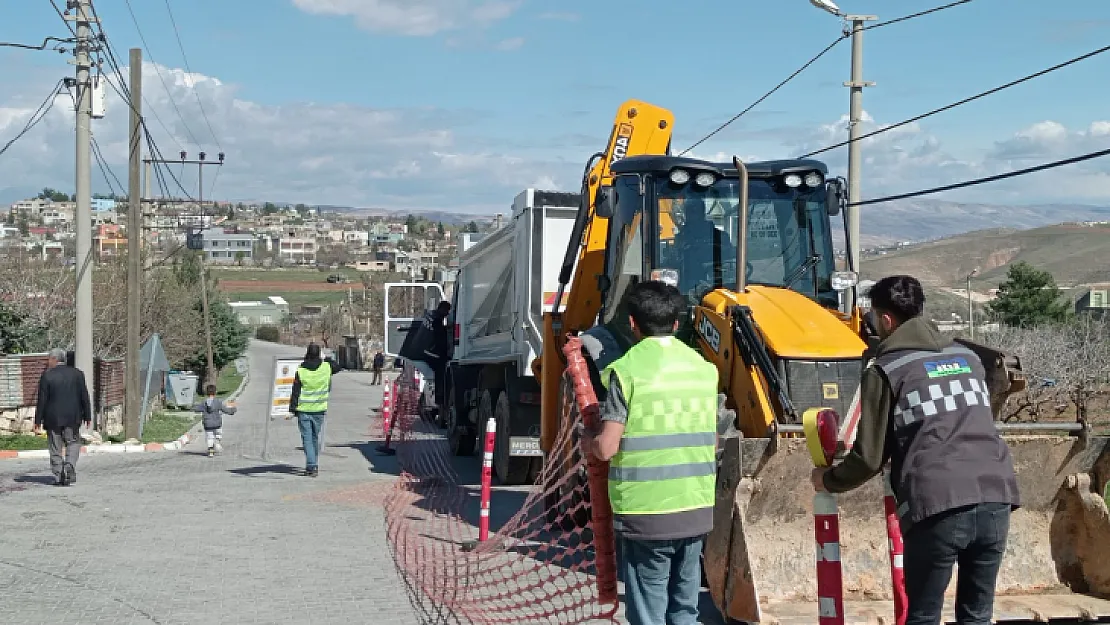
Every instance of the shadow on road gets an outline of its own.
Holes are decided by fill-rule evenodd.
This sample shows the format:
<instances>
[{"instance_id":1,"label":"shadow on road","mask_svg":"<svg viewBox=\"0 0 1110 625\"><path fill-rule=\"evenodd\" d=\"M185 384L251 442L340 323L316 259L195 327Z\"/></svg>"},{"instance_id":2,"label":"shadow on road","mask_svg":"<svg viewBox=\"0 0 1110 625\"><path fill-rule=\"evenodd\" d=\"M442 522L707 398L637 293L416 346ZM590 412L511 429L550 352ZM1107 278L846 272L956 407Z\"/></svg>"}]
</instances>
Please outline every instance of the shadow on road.
<instances>
[{"instance_id":1,"label":"shadow on road","mask_svg":"<svg viewBox=\"0 0 1110 625\"><path fill-rule=\"evenodd\" d=\"M16 483L51 485L55 484L55 478L51 475L23 475L14 478L12 481Z\"/></svg>"},{"instance_id":2,"label":"shadow on road","mask_svg":"<svg viewBox=\"0 0 1110 625\"><path fill-rule=\"evenodd\" d=\"M275 474L298 475L304 472L298 467L286 464L271 464L269 465L262 465L232 469L227 470L230 473L250 477L257 477L268 474Z\"/></svg>"}]
</instances>

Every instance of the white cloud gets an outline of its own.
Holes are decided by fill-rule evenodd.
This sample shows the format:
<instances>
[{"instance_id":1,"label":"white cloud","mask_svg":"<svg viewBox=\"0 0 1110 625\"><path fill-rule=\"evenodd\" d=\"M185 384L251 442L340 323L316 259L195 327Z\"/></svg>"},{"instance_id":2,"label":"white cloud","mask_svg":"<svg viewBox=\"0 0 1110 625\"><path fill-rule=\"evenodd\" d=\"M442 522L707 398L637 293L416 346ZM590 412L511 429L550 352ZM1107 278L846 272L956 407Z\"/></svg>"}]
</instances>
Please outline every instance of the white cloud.
<instances>
[{"instance_id":1,"label":"white cloud","mask_svg":"<svg viewBox=\"0 0 1110 625\"><path fill-rule=\"evenodd\" d=\"M252 199L406 209L474 210L493 213L524 188L539 181L552 188L574 188L581 164L564 163L547 152L529 152L527 158L487 139L476 149L472 126L476 113L432 108L383 109L347 104L298 103L270 105L238 98L235 87L205 76L195 76L198 94L227 159L214 190L209 190L214 179L212 170L205 172L206 195L222 199ZM0 187L25 186L30 190L49 186L69 190L73 185L73 114L69 95L63 94L45 120L0 159ZM194 157L203 148L213 160L218 150L183 71L164 67L161 72L185 121L175 111L153 65L144 63L144 98L149 104L144 115L164 158L175 159L180 148ZM111 94L106 118L93 121L94 133L109 165L126 184L128 107ZM31 98L0 97L0 137L12 137L38 105ZM196 168L170 167L191 195L196 195ZM109 190L94 162L94 191ZM181 192L169 178L173 193ZM44 81L41 92L50 90Z\"/></svg>"},{"instance_id":2,"label":"white cloud","mask_svg":"<svg viewBox=\"0 0 1110 625\"><path fill-rule=\"evenodd\" d=\"M580 14L572 12L544 12L538 15L539 19L547 20L566 21L578 21L582 18Z\"/></svg>"},{"instance_id":3,"label":"white cloud","mask_svg":"<svg viewBox=\"0 0 1110 625\"><path fill-rule=\"evenodd\" d=\"M515 37L500 41L496 46L497 49L504 51L516 50L520 48L524 45L525 41L524 37Z\"/></svg>"},{"instance_id":4,"label":"white cloud","mask_svg":"<svg viewBox=\"0 0 1110 625\"><path fill-rule=\"evenodd\" d=\"M586 156L605 140L605 119L599 116L596 136L571 133L546 139L499 138L479 132L476 112L433 108L381 109L349 104L294 103L271 105L240 98L236 86L204 75L187 76L181 69L163 68L162 74L185 121L178 117L153 65L145 64L144 74L147 123L166 158L175 158L180 148L194 156L203 148L213 159L218 151L189 84L193 82L227 158L212 196L222 199L266 200L392 208L495 212L528 185L576 191ZM955 150L925 125L909 124L863 141L863 186L865 198L917 190L1008 171L1104 148L1110 135L1110 121L1100 119L1077 129L1049 120L1015 131L978 151ZM72 189L73 183L73 115L69 95L63 94L43 121L0 159L0 187ZM938 195L937 199L999 203L1070 201L1110 204L1110 159L1101 159L1020 178ZM735 153L746 161L791 157L845 140L847 119L841 118L809 128L740 130L728 137L718 136L695 149L690 156L728 163ZM94 132L108 162L122 180L126 176L128 108L111 93L107 118L94 121ZM0 144L18 132L53 83L45 77L19 94L0 94ZM819 155L836 175L846 174L847 147ZM190 193L196 194L196 169L174 170ZM109 190L94 165L94 190ZM862 128L866 133L884 124L867 116ZM676 154L688 142L675 139ZM206 189L212 184L211 171L206 172Z\"/></svg>"},{"instance_id":5,"label":"white cloud","mask_svg":"<svg viewBox=\"0 0 1110 625\"><path fill-rule=\"evenodd\" d=\"M1097 120L1084 129L1074 130L1054 121L1044 121L1016 131L1009 138L995 142L993 146L977 153L973 151L954 152L936 135L928 131L919 123L908 124L862 141L864 198L870 198L930 188L1008 172L1105 148L1110 122ZM1026 203L1060 201L1110 202L1110 159L1101 159L937 195L941 199L998 203ZM837 122L822 125L815 131L797 139L783 141L783 147L793 156L847 140L847 116L842 116ZM846 175L848 150L846 146L812 157L825 161L833 172L840 175ZM866 113L861 127L865 134L892 124L878 123Z\"/></svg>"},{"instance_id":6,"label":"white cloud","mask_svg":"<svg viewBox=\"0 0 1110 625\"><path fill-rule=\"evenodd\" d=\"M522 0L293 0L294 6L310 14L353 17L360 28L369 32L416 36L430 36L445 32L475 27L480 28L505 19L519 8Z\"/></svg>"}]
</instances>

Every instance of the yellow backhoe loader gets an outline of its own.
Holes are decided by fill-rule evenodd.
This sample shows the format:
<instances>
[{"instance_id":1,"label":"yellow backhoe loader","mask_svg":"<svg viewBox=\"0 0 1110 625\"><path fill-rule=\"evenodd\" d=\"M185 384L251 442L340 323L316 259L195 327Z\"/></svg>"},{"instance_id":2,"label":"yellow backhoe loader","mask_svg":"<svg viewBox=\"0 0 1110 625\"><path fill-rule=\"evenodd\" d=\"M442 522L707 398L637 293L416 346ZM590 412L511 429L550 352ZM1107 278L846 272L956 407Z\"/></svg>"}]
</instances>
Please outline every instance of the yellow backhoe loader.
<instances>
[{"instance_id":1,"label":"yellow backhoe loader","mask_svg":"<svg viewBox=\"0 0 1110 625\"><path fill-rule=\"evenodd\" d=\"M597 370L619 355L632 342L620 300L630 284L666 276L687 295L691 311L679 334L719 368L722 438L714 528L704 551L705 576L715 604L733 622L816 624L817 614L812 489L808 477L813 464L802 433L801 414L812 408L829 408L848 416L869 346L874 344L857 301L855 266L837 272L833 239L834 218L847 211L843 179L828 179L825 164L811 160L717 163L669 155L673 115L666 110L634 99L621 105L605 152L592 156L584 174L581 205L562 270L556 309L544 315L544 346L533 367L541 384L542 415L541 448L550 455L560 425L565 364L562 349L568 335L581 335ZM1078 619L1110 619L1110 602L1097 598L1110 592L1110 518L1100 494L1110 477L1107 437L1093 436L1085 424L998 424L1013 452L1024 506L1012 515L1009 544L998 582L995 616L998 622L1074 622ZM881 477L839 498L846 623L894 622ZM969 343L988 367L995 415L1010 394L1024 387L1019 362L987 347Z\"/></svg>"}]
</instances>

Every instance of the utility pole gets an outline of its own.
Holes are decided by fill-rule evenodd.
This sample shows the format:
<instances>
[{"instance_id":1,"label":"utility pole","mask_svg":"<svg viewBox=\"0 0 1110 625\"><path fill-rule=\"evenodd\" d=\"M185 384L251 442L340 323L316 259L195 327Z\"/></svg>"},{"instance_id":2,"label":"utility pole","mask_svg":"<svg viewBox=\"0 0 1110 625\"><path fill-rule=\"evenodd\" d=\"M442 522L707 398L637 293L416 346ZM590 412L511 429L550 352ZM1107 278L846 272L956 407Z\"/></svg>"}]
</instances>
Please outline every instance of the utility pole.
<instances>
[{"instance_id":1,"label":"utility pole","mask_svg":"<svg viewBox=\"0 0 1110 625\"><path fill-rule=\"evenodd\" d=\"M355 336L355 322L353 304L353 289L349 287L348 290L348 307L349 333L351 336Z\"/></svg>"},{"instance_id":2,"label":"utility pole","mask_svg":"<svg viewBox=\"0 0 1110 625\"><path fill-rule=\"evenodd\" d=\"M976 268L966 276L966 283L968 307L968 324L970 339L973 341L975 337L974 328L974 311L971 286L971 278L977 275L979 269Z\"/></svg>"},{"instance_id":3,"label":"utility pole","mask_svg":"<svg viewBox=\"0 0 1110 625\"><path fill-rule=\"evenodd\" d=\"M854 204L861 200L861 167L862 161L860 136L862 135L863 95L864 87L874 86L874 82L864 81L862 63L864 22L878 20L876 15L848 15L843 18L851 23L852 50L851 63L851 80L843 85L850 88L849 151L848 174L848 201L850 207L847 212L848 226L850 238L849 253L849 263L852 270L859 273L861 252L860 239L860 208Z\"/></svg>"},{"instance_id":4,"label":"utility pole","mask_svg":"<svg viewBox=\"0 0 1110 625\"><path fill-rule=\"evenodd\" d=\"M142 414L140 383L141 282L143 274L141 244L143 233L142 197L140 192L142 119L141 115L142 97L142 50L137 48L132 48L129 55L130 77L130 92L129 201L127 235L128 262L127 267L127 354L125 389L126 397L124 428L126 438L138 438Z\"/></svg>"},{"instance_id":5,"label":"utility pole","mask_svg":"<svg viewBox=\"0 0 1110 625\"><path fill-rule=\"evenodd\" d=\"M95 386L95 376L93 352L93 281L91 193L91 146L92 84L90 76L92 37L91 25L92 21L90 0L75 0L75 15L66 17L67 21L75 21L77 39L75 53L77 105L76 116L76 192L75 224L76 230L76 317L75 366L84 373L90 393Z\"/></svg>"},{"instance_id":6,"label":"utility pole","mask_svg":"<svg viewBox=\"0 0 1110 625\"><path fill-rule=\"evenodd\" d=\"M190 245L189 249L200 251L200 280L202 307L206 347L207 372L205 378L205 384L215 384L215 370L211 330L211 320L208 296L206 269L206 251L202 243L198 248ZM220 166L224 165L225 155L222 151L218 155L218 162L205 160L206 152L199 152L199 160L187 160L187 154L184 150L179 153L180 160L176 161L150 158L143 161L149 163L168 164L172 163L189 164L196 164L201 172L198 179L200 191L198 201L201 212L202 222L205 215L203 200L203 166ZM211 226L204 226L205 230ZM187 240L192 239L191 235Z\"/></svg>"}]
</instances>

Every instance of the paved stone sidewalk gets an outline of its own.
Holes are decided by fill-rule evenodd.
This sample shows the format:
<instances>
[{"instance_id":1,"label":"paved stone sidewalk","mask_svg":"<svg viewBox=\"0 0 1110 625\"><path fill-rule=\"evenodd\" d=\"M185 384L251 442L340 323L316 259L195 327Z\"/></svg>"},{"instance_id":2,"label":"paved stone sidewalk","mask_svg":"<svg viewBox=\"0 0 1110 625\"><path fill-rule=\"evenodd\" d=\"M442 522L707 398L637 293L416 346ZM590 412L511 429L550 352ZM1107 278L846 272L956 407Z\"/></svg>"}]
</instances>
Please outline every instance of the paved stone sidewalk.
<instances>
[{"instance_id":1,"label":"paved stone sidewalk","mask_svg":"<svg viewBox=\"0 0 1110 625\"><path fill-rule=\"evenodd\" d=\"M68 488L53 488L47 460L9 460L0 465L0 623L59 625L96 623L181 625L203 623L312 624L378 622L403 625L417 622L387 549L380 501L394 482L395 459L377 457L367 434L371 408L380 405L380 387L370 387L370 374L346 372L336 377L318 479L298 475L304 461L295 420L271 421L265 460L261 460L273 356L300 357L301 351L255 342L250 351L252 377L239 402L239 414L225 418L224 455L207 459L202 436L180 452L83 456L78 465L78 484Z\"/></svg>"}]
</instances>

